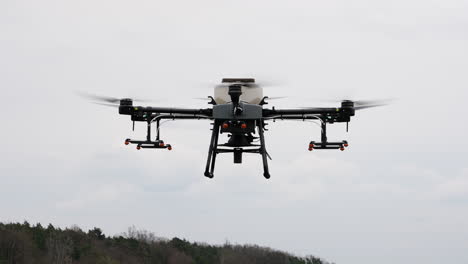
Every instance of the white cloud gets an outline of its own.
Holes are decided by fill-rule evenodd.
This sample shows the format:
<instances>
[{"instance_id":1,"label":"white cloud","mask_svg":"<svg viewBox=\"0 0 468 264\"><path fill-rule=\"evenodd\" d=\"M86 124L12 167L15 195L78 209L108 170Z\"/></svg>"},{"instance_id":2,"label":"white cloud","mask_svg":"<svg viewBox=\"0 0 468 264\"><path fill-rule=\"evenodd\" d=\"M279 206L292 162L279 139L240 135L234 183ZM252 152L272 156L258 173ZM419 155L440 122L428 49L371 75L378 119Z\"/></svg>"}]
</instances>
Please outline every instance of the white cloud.
<instances>
[{"instance_id":1,"label":"white cloud","mask_svg":"<svg viewBox=\"0 0 468 264\"><path fill-rule=\"evenodd\" d=\"M436 187L436 194L442 198L442 199L451 198L459 199L468 200L468 169L464 168L461 173L455 176L450 177Z\"/></svg>"}]
</instances>

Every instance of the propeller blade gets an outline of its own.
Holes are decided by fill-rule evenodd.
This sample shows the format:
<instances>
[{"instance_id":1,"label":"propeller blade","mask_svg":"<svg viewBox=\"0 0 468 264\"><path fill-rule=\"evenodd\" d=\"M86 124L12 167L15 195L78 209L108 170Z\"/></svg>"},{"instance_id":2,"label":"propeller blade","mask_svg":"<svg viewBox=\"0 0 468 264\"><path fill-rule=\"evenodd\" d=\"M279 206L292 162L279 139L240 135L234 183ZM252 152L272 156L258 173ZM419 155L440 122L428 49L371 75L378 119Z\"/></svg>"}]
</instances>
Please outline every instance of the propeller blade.
<instances>
[{"instance_id":1,"label":"propeller blade","mask_svg":"<svg viewBox=\"0 0 468 264\"><path fill-rule=\"evenodd\" d=\"M121 100L118 98L106 96L103 96L92 94L85 92L81 92L79 91L75 93L84 98L96 101L100 101L110 103L117 103Z\"/></svg>"},{"instance_id":2,"label":"propeller blade","mask_svg":"<svg viewBox=\"0 0 468 264\"><path fill-rule=\"evenodd\" d=\"M227 88L232 85L237 84L243 86L241 87L253 88L257 88L261 86L259 84L251 83L227 83L225 84L219 84L215 85L215 88Z\"/></svg>"},{"instance_id":3,"label":"propeller blade","mask_svg":"<svg viewBox=\"0 0 468 264\"><path fill-rule=\"evenodd\" d=\"M396 99L382 99L380 100L360 100L356 101L350 100L334 101L337 102L353 102L354 104L354 109L356 110L360 110L370 108L385 106L389 104ZM301 107L301 108L298 109L321 109L319 108Z\"/></svg>"},{"instance_id":4,"label":"propeller blade","mask_svg":"<svg viewBox=\"0 0 468 264\"><path fill-rule=\"evenodd\" d=\"M107 96L98 95L86 92L78 91L77 90L76 94L81 97L94 101L96 101L108 103L120 103L120 99L121 100L124 98L119 98ZM152 100L140 99L134 98L130 98L135 102L155 102Z\"/></svg>"},{"instance_id":5,"label":"propeller blade","mask_svg":"<svg viewBox=\"0 0 468 264\"><path fill-rule=\"evenodd\" d=\"M275 96L277 97L274 96L270 97L269 95L267 99L268 100L277 100L289 98L286 96Z\"/></svg>"},{"instance_id":6,"label":"propeller blade","mask_svg":"<svg viewBox=\"0 0 468 264\"><path fill-rule=\"evenodd\" d=\"M384 99L366 100L355 100L348 98L344 98L346 99L340 99L324 100L320 100L318 101L325 102L340 103L345 101L349 101L353 102L355 106L372 105L381 105L388 104L395 100L396 99L388 98Z\"/></svg>"},{"instance_id":7,"label":"propeller blade","mask_svg":"<svg viewBox=\"0 0 468 264\"><path fill-rule=\"evenodd\" d=\"M357 101L350 100L354 102L355 107L358 106L366 106L370 105L372 106L374 105L379 106L386 105L393 101L393 99L381 99L377 100L355 100Z\"/></svg>"},{"instance_id":8,"label":"propeller blade","mask_svg":"<svg viewBox=\"0 0 468 264\"><path fill-rule=\"evenodd\" d=\"M94 104L106 106L111 107L117 108L121 105L117 104L105 103L95 102L91 102Z\"/></svg>"},{"instance_id":9,"label":"propeller blade","mask_svg":"<svg viewBox=\"0 0 468 264\"><path fill-rule=\"evenodd\" d=\"M274 87L281 85L281 83L277 82L260 81L260 82L249 83L247 82L231 82L221 83L213 86L216 88L226 88L230 86L231 85L237 84L247 88Z\"/></svg>"},{"instance_id":10,"label":"propeller blade","mask_svg":"<svg viewBox=\"0 0 468 264\"><path fill-rule=\"evenodd\" d=\"M354 109L356 110L360 110L364 109L378 107L385 106L388 104L382 104L378 105L369 105L355 106Z\"/></svg>"}]
</instances>

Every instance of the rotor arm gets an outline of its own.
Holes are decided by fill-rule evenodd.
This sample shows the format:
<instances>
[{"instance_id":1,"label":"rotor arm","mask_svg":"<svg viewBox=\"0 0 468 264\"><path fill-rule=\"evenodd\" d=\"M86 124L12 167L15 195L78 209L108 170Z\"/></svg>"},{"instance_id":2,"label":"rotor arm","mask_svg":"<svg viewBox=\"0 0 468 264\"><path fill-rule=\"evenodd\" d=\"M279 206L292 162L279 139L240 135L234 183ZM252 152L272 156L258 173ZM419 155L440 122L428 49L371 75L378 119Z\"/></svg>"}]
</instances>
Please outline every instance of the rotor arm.
<instances>
[{"instance_id":1,"label":"rotor arm","mask_svg":"<svg viewBox=\"0 0 468 264\"><path fill-rule=\"evenodd\" d=\"M200 117L208 118L212 117L212 108L200 109L179 108L161 107L146 107L140 106L126 105L120 104L119 109L119 114L124 115L129 115L133 117L141 117L134 121L145 121L140 119L146 119L147 116L166 115L181 115L181 118L187 119L187 116L191 116L195 119Z\"/></svg>"},{"instance_id":2,"label":"rotor arm","mask_svg":"<svg viewBox=\"0 0 468 264\"><path fill-rule=\"evenodd\" d=\"M314 108L292 109L277 109L273 108L271 109L263 109L263 116L267 118L273 116L282 116L286 117L288 116L307 115L328 114L335 114L339 112L340 112L340 108Z\"/></svg>"},{"instance_id":3,"label":"rotor arm","mask_svg":"<svg viewBox=\"0 0 468 264\"><path fill-rule=\"evenodd\" d=\"M212 114L212 109L208 108L204 109L197 109L177 108L153 107L133 107L136 111L140 111L150 113L172 114L181 114L196 115L200 115L211 116Z\"/></svg>"},{"instance_id":4,"label":"rotor arm","mask_svg":"<svg viewBox=\"0 0 468 264\"><path fill-rule=\"evenodd\" d=\"M180 114L164 114L160 115L156 115L153 119L154 120L161 119L174 120L179 119L183 120L204 119L211 119L211 117L209 116L196 114L190 115L192 114L184 114L186 115Z\"/></svg>"}]
</instances>

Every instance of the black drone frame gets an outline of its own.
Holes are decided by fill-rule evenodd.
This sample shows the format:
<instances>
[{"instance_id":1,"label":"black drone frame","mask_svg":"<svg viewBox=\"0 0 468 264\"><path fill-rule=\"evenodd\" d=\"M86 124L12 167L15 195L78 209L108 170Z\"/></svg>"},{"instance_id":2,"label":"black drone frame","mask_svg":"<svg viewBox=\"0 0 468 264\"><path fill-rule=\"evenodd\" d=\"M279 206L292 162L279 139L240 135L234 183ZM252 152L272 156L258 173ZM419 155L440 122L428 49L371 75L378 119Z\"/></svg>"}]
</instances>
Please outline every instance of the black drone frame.
<instances>
[{"instance_id":1,"label":"black drone frame","mask_svg":"<svg viewBox=\"0 0 468 264\"><path fill-rule=\"evenodd\" d=\"M340 108L314 108L288 109L264 108L268 97L264 97L259 104L249 104L241 101L242 87L255 81L251 79L223 79L223 83L227 83L231 102L224 104L217 104L210 96L212 108L197 109L152 107L134 106L132 99L120 99L119 114L130 115L133 122L147 122L147 135L146 140L138 140L126 139L125 144L136 144L138 149L144 148L163 149L171 150L172 146L164 142L160 137L160 121L167 119L175 120L182 119L205 119L212 120L212 131L206 166L204 174L206 177L213 178L217 155L223 153L233 153L234 163L242 163L242 153L256 153L262 156L264 178L271 178L268 166L268 158L271 159L266 149L264 132L267 120L318 120L321 124L321 142L311 141L308 150L319 149L337 149L344 150L348 145L348 141L332 142L327 141L327 124L342 122L349 123L351 116L355 116L355 110L368 107L355 107L353 101L343 101ZM223 133L228 133L229 141L223 144L218 143L219 135ZM156 140L151 140L151 127L152 123L156 123ZM259 139L259 144L254 144L255 139ZM257 131L258 137L253 136Z\"/></svg>"}]
</instances>

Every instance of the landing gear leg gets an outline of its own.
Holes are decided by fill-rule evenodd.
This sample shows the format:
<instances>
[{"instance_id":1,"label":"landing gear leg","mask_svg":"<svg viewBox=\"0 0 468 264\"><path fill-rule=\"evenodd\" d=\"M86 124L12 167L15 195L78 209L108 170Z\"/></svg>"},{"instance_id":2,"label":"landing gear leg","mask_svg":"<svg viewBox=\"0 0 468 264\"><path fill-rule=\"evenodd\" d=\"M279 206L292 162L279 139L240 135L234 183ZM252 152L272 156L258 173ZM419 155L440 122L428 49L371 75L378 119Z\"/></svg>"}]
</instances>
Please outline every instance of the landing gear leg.
<instances>
[{"instance_id":1,"label":"landing gear leg","mask_svg":"<svg viewBox=\"0 0 468 264\"><path fill-rule=\"evenodd\" d=\"M260 120L259 123L258 127L260 139L261 146L260 148L260 152L262 156L264 171L264 177L267 179L271 178L270 177L270 176L267 159L268 154L267 154L265 141L264 136L264 124L262 120Z\"/></svg>"},{"instance_id":2,"label":"landing gear leg","mask_svg":"<svg viewBox=\"0 0 468 264\"><path fill-rule=\"evenodd\" d=\"M326 121L324 120L322 120L321 129L321 135L322 147L325 147L327 143L326 128L327 128L326 125Z\"/></svg>"},{"instance_id":3,"label":"landing gear leg","mask_svg":"<svg viewBox=\"0 0 468 264\"><path fill-rule=\"evenodd\" d=\"M216 133L214 142L213 147L212 159L210 169L210 174L213 178L214 174L214 171L216 159L217 153L218 140L219 134L219 126L216 126Z\"/></svg>"},{"instance_id":4,"label":"landing gear leg","mask_svg":"<svg viewBox=\"0 0 468 264\"><path fill-rule=\"evenodd\" d=\"M219 133L219 127L220 125L216 120L213 126L211 139L209 149L206 167L204 175L209 178L213 178L214 174L213 175L215 165L217 144Z\"/></svg>"},{"instance_id":5,"label":"landing gear leg","mask_svg":"<svg viewBox=\"0 0 468 264\"><path fill-rule=\"evenodd\" d=\"M156 141L159 141L160 139L160 127L159 129L160 125L160 120L159 117L156 121Z\"/></svg>"},{"instance_id":6,"label":"landing gear leg","mask_svg":"<svg viewBox=\"0 0 468 264\"><path fill-rule=\"evenodd\" d=\"M148 142L151 141L151 120L152 119L148 118L147 123L147 140Z\"/></svg>"}]
</instances>

